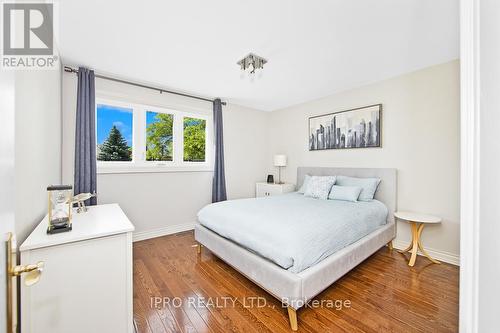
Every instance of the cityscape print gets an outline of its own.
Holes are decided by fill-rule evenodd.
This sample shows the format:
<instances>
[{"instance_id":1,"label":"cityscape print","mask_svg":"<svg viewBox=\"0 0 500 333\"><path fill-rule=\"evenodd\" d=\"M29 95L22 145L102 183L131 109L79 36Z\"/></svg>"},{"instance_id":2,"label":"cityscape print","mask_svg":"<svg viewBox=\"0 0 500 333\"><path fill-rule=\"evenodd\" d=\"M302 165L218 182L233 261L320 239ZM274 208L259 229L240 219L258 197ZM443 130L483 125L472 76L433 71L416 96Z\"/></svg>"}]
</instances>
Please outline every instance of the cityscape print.
<instances>
[{"instance_id":1,"label":"cityscape print","mask_svg":"<svg viewBox=\"0 0 500 333\"><path fill-rule=\"evenodd\" d=\"M381 147L381 115L382 105L378 104L365 107L318 116L309 118L309 150L341 149L358 148Z\"/></svg>"}]
</instances>

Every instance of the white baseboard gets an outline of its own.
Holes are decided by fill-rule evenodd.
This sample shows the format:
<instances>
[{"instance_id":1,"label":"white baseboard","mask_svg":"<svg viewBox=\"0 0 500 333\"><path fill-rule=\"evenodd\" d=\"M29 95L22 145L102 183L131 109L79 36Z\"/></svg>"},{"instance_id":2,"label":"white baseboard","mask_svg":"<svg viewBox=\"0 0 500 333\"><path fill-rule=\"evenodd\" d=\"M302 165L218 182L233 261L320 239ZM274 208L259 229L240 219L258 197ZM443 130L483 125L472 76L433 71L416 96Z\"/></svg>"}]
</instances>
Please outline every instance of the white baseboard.
<instances>
[{"instance_id":1,"label":"white baseboard","mask_svg":"<svg viewBox=\"0 0 500 333\"><path fill-rule=\"evenodd\" d=\"M437 250L431 248L423 247L429 255L435 259L441 261L458 266L460 265L460 259L459 255L451 253L445 251ZM393 245L395 249L401 250L406 249L410 241L393 240ZM419 250L418 255L423 255Z\"/></svg>"},{"instance_id":2,"label":"white baseboard","mask_svg":"<svg viewBox=\"0 0 500 333\"><path fill-rule=\"evenodd\" d=\"M133 242L149 239L163 236L177 233L194 229L195 223L189 223L187 224L180 224L168 226L161 228L151 230L135 232L133 234Z\"/></svg>"}]
</instances>

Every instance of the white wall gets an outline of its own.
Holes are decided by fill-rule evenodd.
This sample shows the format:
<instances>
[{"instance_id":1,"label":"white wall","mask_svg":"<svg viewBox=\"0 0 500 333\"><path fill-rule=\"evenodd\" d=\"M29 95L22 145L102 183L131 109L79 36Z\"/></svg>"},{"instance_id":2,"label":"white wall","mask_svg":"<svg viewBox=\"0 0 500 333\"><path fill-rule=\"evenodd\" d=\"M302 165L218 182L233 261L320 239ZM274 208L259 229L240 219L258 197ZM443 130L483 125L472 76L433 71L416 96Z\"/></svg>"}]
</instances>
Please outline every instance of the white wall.
<instances>
[{"instance_id":1,"label":"white wall","mask_svg":"<svg viewBox=\"0 0 500 333\"><path fill-rule=\"evenodd\" d=\"M423 242L426 247L450 256L449 259L456 260L459 252L459 62L453 61L359 88L335 94L329 97L272 112L270 120L270 151L267 161L271 162L271 156L279 152L288 155L289 164L284 170L285 180L295 183L297 166L389 167L398 169L398 209L434 214L443 218L443 224L426 228L423 233ZM383 103L382 136L383 148L343 150L308 151L308 117L378 103ZM407 242L411 239L408 225L399 222L397 243ZM274 171L273 167L269 164L269 170Z\"/></svg>"},{"instance_id":2,"label":"white wall","mask_svg":"<svg viewBox=\"0 0 500 333\"><path fill-rule=\"evenodd\" d=\"M225 165L227 189L228 198L232 199L239 198L251 197L255 195L255 183L258 181L264 181L267 175L268 149L268 121L269 113L255 110L236 105L228 105L224 110L224 137Z\"/></svg>"},{"instance_id":3,"label":"white wall","mask_svg":"<svg viewBox=\"0 0 500 333\"><path fill-rule=\"evenodd\" d=\"M61 72L59 67L57 70L31 70L16 72L15 99L15 184L16 188L15 197L15 224L19 245L26 238L47 213L47 186L51 184L60 184L61 178Z\"/></svg>"},{"instance_id":4,"label":"white wall","mask_svg":"<svg viewBox=\"0 0 500 333\"><path fill-rule=\"evenodd\" d=\"M154 235L158 232L173 232L190 228L196 220L196 214L203 206L211 202L212 172L166 172L158 173L99 174L97 181L98 203L118 202L136 227L136 235L143 237ZM233 105L223 106L226 177L228 198L250 197L254 195L255 182L265 179L266 165L267 113ZM212 103L191 99L117 83L96 78L96 96L111 98L204 114L212 114ZM63 77L63 182L73 184L74 156L74 138L77 82L76 75L65 73ZM255 134L261 129L260 135Z\"/></svg>"},{"instance_id":5,"label":"white wall","mask_svg":"<svg viewBox=\"0 0 500 333\"><path fill-rule=\"evenodd\" d=\"M480 167L479 202L480 209L479 218L479 236L478 243L479 249L478 276L478 332L497 332L499 324L499 313L498 300L500 296L500 252L498 248L500 231L500 208L498 190L500 186L500 150L499 141L500 117L500 2L493 0L482 0L480 4L480 35L479 39L480 87L480 134L479 163Z\"/></svg>"}]
</instances>

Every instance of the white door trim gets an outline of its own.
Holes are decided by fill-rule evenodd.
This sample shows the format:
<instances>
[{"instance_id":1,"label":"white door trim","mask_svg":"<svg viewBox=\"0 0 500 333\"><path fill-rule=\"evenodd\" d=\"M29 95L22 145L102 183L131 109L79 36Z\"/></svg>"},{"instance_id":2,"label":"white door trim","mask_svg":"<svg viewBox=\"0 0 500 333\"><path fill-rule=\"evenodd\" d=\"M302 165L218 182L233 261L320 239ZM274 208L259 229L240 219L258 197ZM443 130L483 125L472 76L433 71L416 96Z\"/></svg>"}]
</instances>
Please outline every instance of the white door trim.
<instances>
[{"instance_id":1,"label":"white door trim","mask_svg":"<svg viewBox=\"0 0 500 333\"><path fill-rule=\"evenodd\" d=\"M460 332L478 332L478 275L479 253L479 169L480 136L479 117L480 104L479 57L479 0L460 0L460 36L461 116L461 191L460 254L460 318L459 322Z\"/></svg>"}]
</instances>

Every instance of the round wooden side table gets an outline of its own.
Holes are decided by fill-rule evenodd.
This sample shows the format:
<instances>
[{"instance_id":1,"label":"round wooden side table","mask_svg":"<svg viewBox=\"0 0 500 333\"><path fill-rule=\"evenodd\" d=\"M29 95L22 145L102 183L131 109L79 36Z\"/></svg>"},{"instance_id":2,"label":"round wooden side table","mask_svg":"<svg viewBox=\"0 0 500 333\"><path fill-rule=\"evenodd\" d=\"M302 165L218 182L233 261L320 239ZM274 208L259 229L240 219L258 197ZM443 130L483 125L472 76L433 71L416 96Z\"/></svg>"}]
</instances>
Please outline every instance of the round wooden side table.
<instances>
[{"instance_id":1,"label":"round wooden side table","mask_svg":"<svg viewBox=\"0 0 500 333\"><path fill-rule=\"evenodd\" d=\"M439 264L440 262L432 258L425 250L422 244L421 239L421 235L425 224L434 224L441 223L441 218L429 215L422 214L411 212L398 211L393 214L397 219L402 220L408 222L411 226L412 236L412 240L409 246L404 250L399 250L400 253L410 252L411 256L408 265L410 266L414 266L417 257L417 253L419 249L430 261L434 263Z\"/></svg>"}]
</instances>

